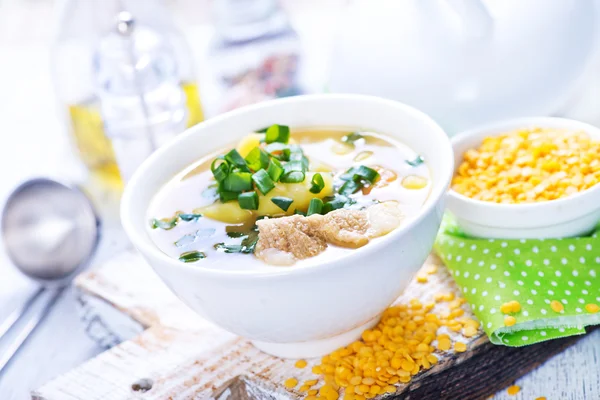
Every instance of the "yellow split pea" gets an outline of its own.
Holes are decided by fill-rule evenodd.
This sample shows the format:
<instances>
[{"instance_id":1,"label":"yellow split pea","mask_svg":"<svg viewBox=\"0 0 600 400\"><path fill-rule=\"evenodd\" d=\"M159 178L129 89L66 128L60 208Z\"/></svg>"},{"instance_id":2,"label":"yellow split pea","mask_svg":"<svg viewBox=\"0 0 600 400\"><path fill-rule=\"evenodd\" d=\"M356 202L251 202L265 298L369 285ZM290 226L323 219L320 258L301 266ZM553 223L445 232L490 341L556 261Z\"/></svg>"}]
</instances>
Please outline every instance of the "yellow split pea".
<instances>
[{"instance_id":1,"label":"yellow split pea","mask_svg":"<svg viewBox=\"0 0 600 400\"><path fill-rule=\"evenodd\" d=\"M588 189L600 182L600 141L592 140L587 133L579 131L570 131L545 128L519 130L492 137L485 138L479 148L466 151L452 183L452 188L459 193L474 199L499 203L527 203L552 200L571 195Z\"/></svg>"},{"instance_id":2,"label":"yellow split pea","mask_svg":"<svg viewBox=\"0 0 600 400\"><path fill-rule=\"evenodd\" d=\"M383 393L395 393L395 383L409 383L413 376L437 363L439 358L434 354L435 350L462 352L467 351L467 344L460 342L452 343L449 335L436 333L442 325L453 331L463 331L466 336L477 333L480 323L470 318L459 318L465 312L460 308L466 301L462 298L456 298L453 293L436 295L436 302L448 302L448 312L440 315L433 312L436 303L424 304L414 298L407 304L394 305L384 312L380 321L374 328L364 331L361 339L322 358L320 364L312 367L312 373L319 375L319 379L306 380L299 389L309 394L305 400L325 399L338 400L343 389L343 400L360 400L371 399ZM299 383L292 377L284 385L289 388L294 388ZM320 385L317 393L311 387Z\"/></svg>"}]
</instances>

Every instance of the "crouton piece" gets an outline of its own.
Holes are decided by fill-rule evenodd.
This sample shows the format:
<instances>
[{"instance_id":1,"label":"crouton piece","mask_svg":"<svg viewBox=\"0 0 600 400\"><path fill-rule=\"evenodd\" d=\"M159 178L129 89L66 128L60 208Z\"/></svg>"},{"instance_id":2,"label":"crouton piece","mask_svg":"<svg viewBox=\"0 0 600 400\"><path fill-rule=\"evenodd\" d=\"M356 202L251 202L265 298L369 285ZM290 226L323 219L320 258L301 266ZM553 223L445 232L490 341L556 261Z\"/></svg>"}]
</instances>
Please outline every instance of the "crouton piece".
<instances>
[{"instance_id":1,"label":"crouton piece","mask_svg":"<svg viewBox=\"0 0 600 400\"><path fill-rule=\"evenodd\" d=\"M390 201L374 205L365 210L352 210L342 209L333 211L325 215L314 214L308 217L297 215L286 217L258 220L257 224L259 231L259 239L256 246L255 255L264 262L273 265L292 265L297 259L305 259L317 255L326 249L327 243L348 248L358 248L367 244L370 239L385 235L399 226L403 218L397 202Z\"/></svg>"},{"instance_id":2,"label":"crouton piece","mask_svg":"<svg viewBox=\"0 0 600 400\"><path fill-rule=\"evenodd\" d=\"M270 264L274 261L278 262L278 266L283 259L284 265L289 265L290 257L278 253L287 253L295 259L303 259L312 257L324 251L327 246L326 242L322 235L319 235L317 225L320 223L315 219L311 219L298 215L294 216L260 220L256 222L259 230L259 239L255 249L255 253L258 258ZM269 251L271 249L275 249L279 251L277 254Z\"/></svg>"},{"instance_id":3,"label":"crouton piece","mask_svg":"<svg viewBox=\"0 0 600 400\"><path fill-rule=\"evenodd\" d=\"M317 227L327 242L338 246L354 248L362 247L368 243L369 239L366 234L369 228L369 222L365 211L340 209L329 213L322 217L323 223ZM310 219L317 216L315 215L308 217Z\"/></svg>"},{"instance_id":4,"label":"crouton piece","mask_svg":"<svg viewBox=\"0 0 600 400\"><path fill-rule=\"evenodd\" d=\"M399 226L404 218L402 211L400 210L398 202L394 201L385 201L387 202L380 203L367 208L366 212L369 225L367 236L370 238L376 238L388 234Z\"/></svg>"}]
</instances>

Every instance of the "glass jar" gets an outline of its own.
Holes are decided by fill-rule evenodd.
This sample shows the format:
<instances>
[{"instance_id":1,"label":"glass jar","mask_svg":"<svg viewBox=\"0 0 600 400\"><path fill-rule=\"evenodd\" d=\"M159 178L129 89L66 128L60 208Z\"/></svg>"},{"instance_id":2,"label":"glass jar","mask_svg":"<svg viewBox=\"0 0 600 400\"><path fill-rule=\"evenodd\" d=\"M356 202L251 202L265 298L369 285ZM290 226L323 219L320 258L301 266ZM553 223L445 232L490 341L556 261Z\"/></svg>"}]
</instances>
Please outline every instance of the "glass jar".
<instances>
[{"instance_id":1,"label":"glass jar","mask_svg":"<svg viewBox=\"0 0 600 400\"><path fill-rule=\"evenodd\" d=\"M112 145L106 134L99 99L99 91L95 56L103 38L115 29L117 15L124 10L135 16L136 25L157 32L169 45L173 52L177 69L177 79L185 95L187 118L185 125L191 126L203 120L203 114L198 93L194 67L188 45L181 33L177 31L162 0L63 0L59 7L56 31L52 51L52 72L57 94L69 126L74 145L81 159L92 173L108 183L120 186L121 180Z\"/></svg>"},{"instance_id":2,"label":"glass jar","mask_svg":"<svg viewBox=\"0 0 600 400\"><path fill-rule=\"evenodd\" d=\"M237 107L269 99L300 94L303 90L299 81L299 73L301 57L301 44L296 32L290 24L286 14L275 0L214 0L213 7L215 26L215 35L209 47L208 58L213 77L212 81L216 84L214 110L210 110L210 114L227 111Z\"/></svg>"}]
</instances>

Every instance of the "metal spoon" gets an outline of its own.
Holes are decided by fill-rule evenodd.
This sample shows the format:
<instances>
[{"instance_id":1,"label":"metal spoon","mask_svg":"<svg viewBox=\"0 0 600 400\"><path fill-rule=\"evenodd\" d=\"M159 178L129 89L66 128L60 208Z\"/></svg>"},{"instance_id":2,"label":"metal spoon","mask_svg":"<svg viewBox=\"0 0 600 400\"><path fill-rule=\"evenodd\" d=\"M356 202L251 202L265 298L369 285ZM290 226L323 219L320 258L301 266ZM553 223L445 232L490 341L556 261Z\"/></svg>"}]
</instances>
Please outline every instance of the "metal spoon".
<instances>
[{"instance_id":1,"label":"metal spoon","mask_svg":"<svg viewBox=\"0 0 600 400\"><path fill-rule=\"evenodd\" d=\"M15 189L8 199L2 213L1 232L6 252L15 266L28 277L40 283L41 287L29 298L21 308L14 310L4 322L0 323L0 340L48 288L51 292L50 296L46 296L46 304L34 314L29 317L6 350L0 357L0 374L29 336L47 314L64 289L77 274L87 266L98 245L100 222L89 199L78 188L45 178L37 178L25 182Z\"/></svg>"}]
</instances>

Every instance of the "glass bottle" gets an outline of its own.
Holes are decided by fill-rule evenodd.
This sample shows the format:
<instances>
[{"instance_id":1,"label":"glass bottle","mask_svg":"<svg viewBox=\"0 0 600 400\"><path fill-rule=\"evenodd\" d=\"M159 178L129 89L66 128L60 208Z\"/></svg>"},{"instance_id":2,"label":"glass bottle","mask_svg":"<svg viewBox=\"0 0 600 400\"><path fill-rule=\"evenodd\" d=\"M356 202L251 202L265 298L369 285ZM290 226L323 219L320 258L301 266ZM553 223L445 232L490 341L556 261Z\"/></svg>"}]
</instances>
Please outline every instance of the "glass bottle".
<instances>
[{"instance_id":1,"label":"glass bottle","mask_svg":"<svg viewBox=\"0 0 600 400\"><path fill-rule=\"evenodd\" d=\"M215 35L210 45L208 57L214 79L218 86L213 89L220 101L215 102L215 110L208 110L211 114L221 112L263 100L300 94L302 91L299 72L301 57L301 45L297 34L290 24L286 15L276 0L214 0L213 6L215 25Z\"/></svg>"},{"instance_id":2,"label":"glass bottle","mask_svg":"<svg viewBox=\"0 0 600 400\"><path fill-rule=\"evenodd\" d=\"M185 95L185 102L187 110L187 126L193 125L203 120L203 113L199 99L194 67L188 46L183 36L176 29L162 0L63 0L59 7L57 26L52 51L52 72L57 94L69 126L74 145L81 159L92 173L108 183L121 186L121 179L110 139L106 135L105 128L100 108L97 76L96 53L102 39L115 29L116 16L123 10L131 12L135 17L137 26L147 28L159 33L169 44L173 51L177 68L177 79Z\"/></svg>"}]
</instances>

